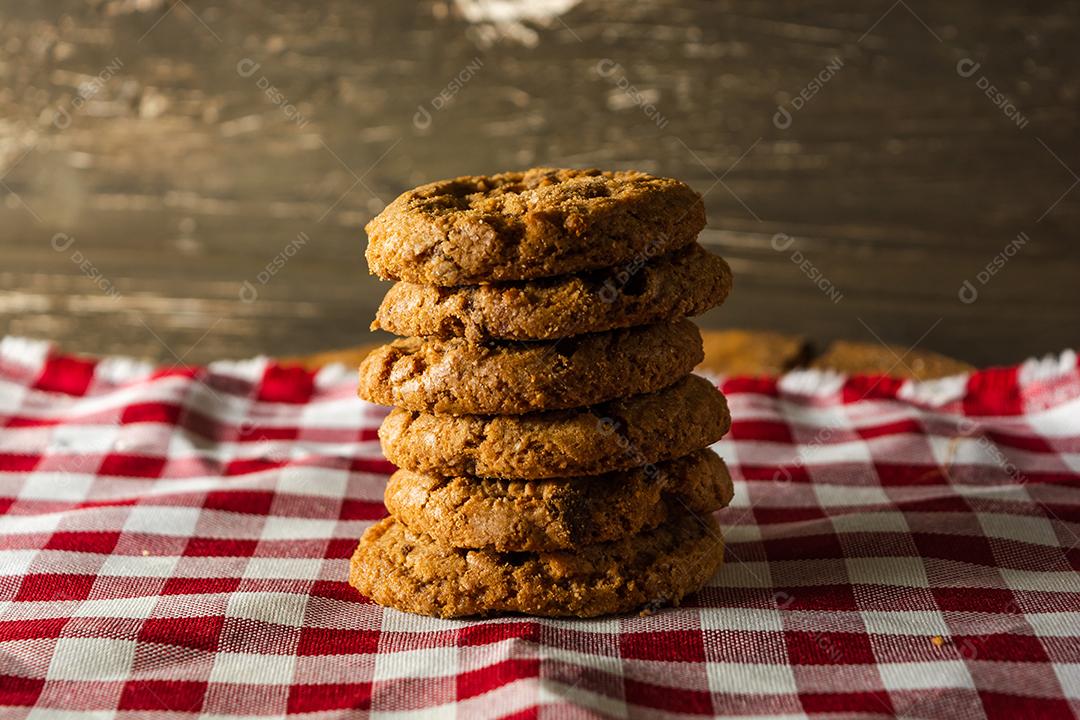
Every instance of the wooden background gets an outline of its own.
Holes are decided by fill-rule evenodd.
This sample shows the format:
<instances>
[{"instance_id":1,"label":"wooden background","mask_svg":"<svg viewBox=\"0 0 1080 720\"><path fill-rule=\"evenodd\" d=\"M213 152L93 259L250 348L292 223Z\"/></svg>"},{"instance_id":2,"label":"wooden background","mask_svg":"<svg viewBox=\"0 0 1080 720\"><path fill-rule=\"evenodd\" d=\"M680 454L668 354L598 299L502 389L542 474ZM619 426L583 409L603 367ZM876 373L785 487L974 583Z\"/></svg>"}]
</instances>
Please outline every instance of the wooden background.
<instances>
[{"instance_id":1,"label":"wooden background","mask_svg":"<svg viewBox=\"0 0 1080 720\"><path fill-rule=\"evenodd\" d=\"M546 0L531 2L180 2L145 0L23 3L7 0L0 16L0 331L52 339L71 351L130 353L173 363L262 354L296 355L366 342L368 322L385 288L366 274L362 225L398 192L429 179L542 164L637 168L681 177L705 194L710 224L702 240L729 259L738 276L732 301L704 318L706 326L768 329L805 335L820 345L836 337L932 349L978 364L1007 362L1080 344L1080 187L1078 3L876 1L868 2L663 2ZM977 274L1003 253L1005 259L984 284ZM973 303L958 297L965 280L979 293ZM1005 110L984 88L1009 98Z\"/></svg>"}]
</instances>

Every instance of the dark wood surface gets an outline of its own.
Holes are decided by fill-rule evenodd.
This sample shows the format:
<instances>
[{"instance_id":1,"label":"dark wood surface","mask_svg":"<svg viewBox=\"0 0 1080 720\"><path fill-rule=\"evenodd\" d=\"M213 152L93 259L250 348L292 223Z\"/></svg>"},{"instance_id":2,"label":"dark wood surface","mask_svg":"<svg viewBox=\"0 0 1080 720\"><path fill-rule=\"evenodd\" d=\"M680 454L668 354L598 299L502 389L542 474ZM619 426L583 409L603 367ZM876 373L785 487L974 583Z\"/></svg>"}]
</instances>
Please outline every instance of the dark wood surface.
<instances>
[{"instance_id":1,"label":"dark wood surface","mask_svg":"<svg viewBox=\"0 0 1080 720\"><path fill-rule=\"evenodd\" d=\"M977 364L1003 363L1080 344L1080 248L1074 236L1080 215L1078 3L928 2L532 2L516 21L484 22L483 3L136 2L132 1L21 3L7 0L0 13L0 331L52 339L68 349L96 353L125 352L173 363L262 354L297 355L366 342L367 324L385 287L366 275L362 225L399 191L433 178L542 164L638 168L683 178L705 195L710 220L702 241L728 258L738 277L731 302L703 318L705 326L761 329L809 336L819 349L838 338L936 350ZM1020 234L1028 238L984 285L977 275ZM979 85L999 87L1023 117L1009 119ZM792 108L804 87L810 99L776 123L777 107ZM972 304L957 297L965 279L979 291ZM258 276L280 256L284 260L264 284Z\"/></svg>"}]
</instances>

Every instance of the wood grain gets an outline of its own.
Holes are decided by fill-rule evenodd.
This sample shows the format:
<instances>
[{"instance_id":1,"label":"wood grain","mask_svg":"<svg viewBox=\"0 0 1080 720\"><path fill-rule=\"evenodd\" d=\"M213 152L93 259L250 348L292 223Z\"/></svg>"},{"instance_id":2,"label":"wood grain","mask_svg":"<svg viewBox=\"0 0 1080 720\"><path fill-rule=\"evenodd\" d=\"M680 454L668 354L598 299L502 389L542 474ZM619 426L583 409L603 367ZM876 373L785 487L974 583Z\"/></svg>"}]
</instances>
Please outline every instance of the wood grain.
<instances>
[{"instance_id":1,"label":"wood grain","mask_svg":"<svg viewBox=\"0 0 1080 720\"><path fill-rule=\"evenodd\" d=\"M684 178L705 195L710 221L702 241L731 260L737 284L730 302L701 319L707 328L744 328L807 337L820 348L837 339L933 350L983 366L1076 346L1080 329L1080 247L1072 237L1080 219L1080 48L1075 41L1077 2L1032 7L998 0L946 3L655 2L620 0L516 4L521 17L512 22L484 23L481 3L234 1L97 0L89 3L0 3L0 332L43 337L89 353L129 353L172 363L257 354L296 355L365 342L367 325L385 288L365 273L362 225L399 191L434 178L542 164L639 168ZM996 104L997 91L1019 110L1022 127ZM958 298L965 280L979 293L972 304ZM1020 232L1028 239L996 266ZM778 107L790 111L790 125L777 126Z\"/></svg>"}]
</instances>

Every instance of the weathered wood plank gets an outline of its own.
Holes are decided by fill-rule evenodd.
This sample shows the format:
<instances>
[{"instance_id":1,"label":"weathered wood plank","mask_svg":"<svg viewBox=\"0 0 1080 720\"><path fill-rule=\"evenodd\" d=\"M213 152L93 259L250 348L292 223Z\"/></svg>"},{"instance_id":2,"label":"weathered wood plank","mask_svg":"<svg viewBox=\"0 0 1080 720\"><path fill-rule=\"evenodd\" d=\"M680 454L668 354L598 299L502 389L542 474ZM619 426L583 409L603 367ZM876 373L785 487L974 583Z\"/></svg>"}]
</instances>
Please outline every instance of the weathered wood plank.
<instances>
[{"instance_id":1,"label":"weathered wood plank","mask_svg":"<svg viewBox=\"0 0 1080 720\"><path fill-rule=\"evenodd\" d=\"M1036 9L1002 1L953 3L635 2L532 2L517 23L480 23L478 3L198 2L5 3L0 19L0 331L44 337L90 353L129 352L174 363L263 353L293 355L361 343L384 286L365 275L362 225L398 192L432 178L540 164L637 167L684 178L705 194L711 226L702 239L729 258L738 276L732 301L702 318L706 327L741 327L804 335L821 346L838 338L932 349L982 365L1077 346L1080 332L1080 247L1070 236L1080 222L1080 53L1075 42L1076 3ZM985 284L977 278L1021 233L1026 239ZM258 280L302 233L307 239L262 283ZM1011 119L982 86L993 84L1017 110ZM963 303L957 295L966 280L979 292L976 302ZM258 293L253 303L241 297L247 281Z\"/></svg>"}]
</instances>

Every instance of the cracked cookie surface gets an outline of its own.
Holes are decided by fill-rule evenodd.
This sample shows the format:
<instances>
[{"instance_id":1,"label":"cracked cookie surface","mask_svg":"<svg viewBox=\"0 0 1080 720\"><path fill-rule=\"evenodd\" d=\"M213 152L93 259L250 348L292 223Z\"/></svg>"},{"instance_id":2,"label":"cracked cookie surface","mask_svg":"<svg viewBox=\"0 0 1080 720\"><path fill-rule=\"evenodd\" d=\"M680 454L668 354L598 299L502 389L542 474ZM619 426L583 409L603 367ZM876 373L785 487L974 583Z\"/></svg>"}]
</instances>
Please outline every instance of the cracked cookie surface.
<instances>
[{"instance_id":1,"label":"cracked cookie surface","mask_svg":"<svg viewBox=\"0 0 1080 720\"><path fill-rule=\"evenodd\" d=\"M489 550L461 550L439 544L388 516L372 526L364 534L350 562L349 584L376 603L408 612L448 618L513 613L555 617L591 617L617 613L648 612L666 604L677 604L687 595L700 589L715 573L722 562L723 544L716 522L710 514L697 518L685 515L649 531L622 540L579 547L572 551L501 553Z\"/></svg>"},{"instance_id":2,"label":"cracked cookie surface","mask_svg":"<svg viewBox=\"0 0 1080 720\"><path fill-rule=\"evenodd\" d=\"M619 399L587 408L512 416L440 415L395 409L386 418L378 431L385 457L399 467L426 474L531 479L597 474L645 465L681 456L716 443L730 428L730 415L724 397L708 379L691 374L660 391Z\"/></svg>"},{"instance_id":3,"label":"cracked cookie surface","mask_svg":"<svg viewBox=\"0 0 1080 720\"><path fill-rule=\"evenodd\" d=\"M641 262L629 262L608 269L541 280L447 288L400 281L391 287L382 301L371 329L381 329L403 336L465 337L476 342L486 339L544 340L665 321L699 314L722 303L731 290L732 274L726 262L696 243L670 254Z\"/></svg>"},{"instance_id":4,"label":"cracked cookie surface","mask_svg":"<svg viewBox=\"0 0 1080 720\"><path fill-rule=\"evenodd\" d=\"M506 341L477 344L462 338L405 338L373 350L359 367L359 396L371 402L425 412L460 414L514 414L591 405L622 396L650 392L669 385L692 370L703 358L701 334L692 322L684 320L568 338L550 342L519 343Z\"/></svg>"},{"instance_id":5,"label":"cracked cookie surface","mask_svg":"<svg viewBox=\"0 0 1080 720\"><path fill-rule=\"evenodd\" d=\"M426 184L401 194L366 226L369 241L366 255L371 272L381 277L429 285L453 286L495 281L540 278L617 265L640 255L659 255L690 244L706 224L702 198L683 182L636 171L613 171L535 168L522 172L510 172L487 176L465 176Z\"/></svg>"},{"instance_id":6,"label":"cracked cookie surface","mask_svg":"<svg viewBox=\"0 0 1080 720\"><path fill-rule=\"evenodd\" d=\"M385 494L385 505L392 515L415 533L425 534L444 545L461 548L489 548L499 551L545 551L565 549L628 537L686 513L704 515L723 508L732 500L732 481L724 463L712 450L700 450L684 457L650 466L587 477L526 481L471 477L442 477L399 470L391 476Z\"/></svg>"}]
</instances>

